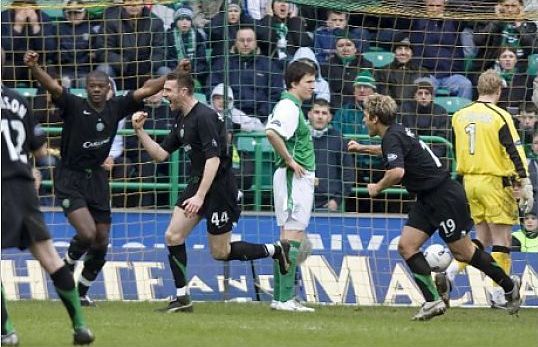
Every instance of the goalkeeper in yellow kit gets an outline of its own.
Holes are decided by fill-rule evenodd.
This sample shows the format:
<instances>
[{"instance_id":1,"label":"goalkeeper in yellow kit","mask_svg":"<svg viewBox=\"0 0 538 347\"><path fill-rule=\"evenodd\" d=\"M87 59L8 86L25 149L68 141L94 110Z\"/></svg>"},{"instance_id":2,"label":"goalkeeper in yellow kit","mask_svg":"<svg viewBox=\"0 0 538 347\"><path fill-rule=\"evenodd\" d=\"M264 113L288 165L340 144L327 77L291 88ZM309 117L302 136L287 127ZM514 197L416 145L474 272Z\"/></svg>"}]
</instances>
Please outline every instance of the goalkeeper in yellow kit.
<instances>
[{"instance_id":1,"label":"goalkeeper in yellow kit","mask_svg":"<svg viewBox=\"0 0 538 347\"><path fill-rule=\"evenodd\" d=\"M524 150L510 114L496 105L501 94L502 80L494 70L488 70L480 75L478 83L479 96L477 100L454 114L452 118L452 124L454 137L453 141L457 163L457 173L462 177L473 220L475 224L477 239L472 241L480 248L492 246L492 256L508 275L511 266L510 251L512 226L518 222L518 206L515 196L519 196L519 207L527 212L533 208L533 191L528 175L527 162ZM449 301L450 284L458 272L464 268L467 264L454 262L447 271L436 275L436 285L447 305ZM492 293L491 301L493 306L501 307L505 305L504 293L500 287L496 287Z\"/></svg>"}]
</instances>

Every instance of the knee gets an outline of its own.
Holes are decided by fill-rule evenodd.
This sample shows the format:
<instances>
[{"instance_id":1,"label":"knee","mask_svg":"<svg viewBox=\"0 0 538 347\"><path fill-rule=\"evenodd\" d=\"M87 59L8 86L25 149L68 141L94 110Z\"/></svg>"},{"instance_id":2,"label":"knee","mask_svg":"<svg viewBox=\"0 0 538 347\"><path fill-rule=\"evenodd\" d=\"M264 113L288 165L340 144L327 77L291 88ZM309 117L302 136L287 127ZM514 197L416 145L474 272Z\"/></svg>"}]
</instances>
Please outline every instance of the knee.
<instances>
[{"instance_id":1,"label":"knee","mask_svg":"<svg viewBox=\"0 0 538 347\"><path fill-rule=\"evenodd\" d=\"M97 230L95 226L96 225L92 226L88 225L80 228L78 228L77 233L79 237L79 238L82 242L90 244L94 244L96 240L97 236Z\"/></svg>"},{"instance_id":2,"label":"knee","mask_svg":"<svg viewBox=\"0 0 538 347\"><path fill-rule=\"evenodd\" d=\"M403 259L407 259L411 257L414 254L418 252L418 250L414 249L408 245L400 241L398 244L398 251L400 255Z\"/></svg>"},{"instance_id":3,"label":"knee","mask_svg":"<svg viewBox=\"0 0 538 347\"><path fill-rule=\"evenodd\" d=\"M109 239L109 234L108 230L104 231L97 232L94 242L94 246L97 248L101 249L105 249L108 247Z\"/></svg>"},{"instance_id":4,"label":"knee","mask_svg":"<svg viewBox=\"0 0 538 347\"><path fill-rule=\"evenodd\" d=\"M169 229L165 232L165 240L167 245L170 246L174 246L183 244L185 242L185 238L183 237L182 233L178 232L175 232Z\"/></svg>"}]
</instances>

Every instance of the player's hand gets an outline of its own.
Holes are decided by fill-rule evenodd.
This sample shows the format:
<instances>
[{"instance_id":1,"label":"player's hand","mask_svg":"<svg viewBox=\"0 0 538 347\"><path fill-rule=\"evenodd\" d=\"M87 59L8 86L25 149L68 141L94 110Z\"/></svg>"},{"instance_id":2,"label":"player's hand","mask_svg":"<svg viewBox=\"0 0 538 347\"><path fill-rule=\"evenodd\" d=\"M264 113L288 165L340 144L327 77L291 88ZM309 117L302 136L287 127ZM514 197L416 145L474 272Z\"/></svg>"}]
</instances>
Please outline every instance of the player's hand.
<instances>
[{"instance_id":1,"label":"player's hand","mask_svg":"<svg viewBox=\"0 0 538 347\"><path fill-rule=\"evenodd\" d=\"M177 68L176 68L178 72L185 73L190 73L191 71L191 65L190 60L186 59L181 59L183 60L179 61Z\"/></svg>"},{"instance_id":2,"label":"player's hand","mask_svg":"<svg viewBox=\"0 0 538 347\"><path fill-rule=\"evenodd\" d=\"M374 197L378 195L380 192L379 187L377 183L371 183L367 185L367 189L370 197Z\"/></svg>"},{"instance_id":3,"label":"player's hand","mask_svg":"<svg viewBox=\"0 0 538 347\"><path fill-rule=\"evenodd\" d=\"M293 170L295 174L298 178L302 177L306 174L306 170L300 165L295 161L292 158L290 161L286 163L289 168Z\"/></svg>"},{"instance_id":4,"label":"player's hand","mask_svg":"<svg viewBox=\"0 0 538 347\"><path fill-rule=\"evenodd\" d=\"M189 218L195 217L202 206L204 202L204 198L196 194L190 198L185 200L182 206L185 212L185 215Z\"/></svg>"},{"instance_id":5,"label":"player's hand","mask_svg":"<svg viewBox=\"0 0 538 347\"><path fill-rule=\"evenodd\" d=\"M332 199L330 199L327 204L326 206L328 210L329 211L334 212L338 210L338 204L336 200Z\"/></svg>"},{"instance_id":6,"label":"player's hand","mask_svg":"<svg viewBox=\"0 0 538 347\"><path fill-rule=\"evenodd\" d=\"M38 193L42 180L42 176L40 172L37 168L32 168L32 175L34 179L34 187Z\"/></svg>"},{"instance_id":7,"label":"player's hand","mask_svg":"<svg viewBox=\"0 0 538 347\"><path fill-rule=\"evenodd\" d=\"M519 183L520 189L520 194L519 205L520 209L524 211L524 213L528 213L528 212L532 211L534 203L533 188L529 178L522 178Z\"/></svg>"},{"instance_id":8,"label":"player's hand","mask_svg":"<svg viewBox=\"0 0 538 347\"><path fill-rule=\"evenodd\" d=\"M101 166L107 171L111 171L113 167L114 163L114 158L112 156L108 156L105 160Z\"/></svg>"},{"instance_id":9,"label":"player's hand","mask_svg":"<svg viewBox=\"0 0 538 347\"><path fill-rule=\"evenodd\" d=\"M140 111L136 111L132 116L131 120L133 129L135 130L139 130L143 129L144 123L148 116L147 112Z\"/></svg>"},{"instance_id":10,"label":"player's hand","mask_svg":"<svg viewBox=\"0 0 538 347\"><path fill-rule=\"evenodd\" d=\"M37 52L30 50L28 50L24 55L23 60L26 66L31 68L36 66L38 63L39 59L39 55Z\"/></svg>"},{"instance_id":11,"label":"player's hand","mask_svg":"<svg viewBox=\"0 0 538 347\"><path fill-rule=\"evenodd\" d=\"M351 140L350 142L349 140L347 147L349 152L360 152L363 150L364 146L353 140Z\"/></svg>"}]
</instances>

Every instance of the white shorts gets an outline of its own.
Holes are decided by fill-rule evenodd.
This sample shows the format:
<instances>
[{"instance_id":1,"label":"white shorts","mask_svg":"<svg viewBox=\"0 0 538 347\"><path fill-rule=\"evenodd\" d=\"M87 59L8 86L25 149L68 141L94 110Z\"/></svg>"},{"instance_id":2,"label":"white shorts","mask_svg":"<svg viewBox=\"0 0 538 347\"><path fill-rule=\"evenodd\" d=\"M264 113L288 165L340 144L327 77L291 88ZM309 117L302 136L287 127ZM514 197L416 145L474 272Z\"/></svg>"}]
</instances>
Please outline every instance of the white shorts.
<instances>
[{"instance_id":1,"label":"white shorts","mask_svg":"<svg viewBox=\"0 0 538 347\"><path fill-rule=\"evenodd\" d=\"M308 171L303 177L299 178L295 175L293 171L286 168L278 168L275 172L273 178L273 188L275 211L278 226L283 226L285 230L306 230L310 219L313 205L315 173ZM288 177L292 178L288 181Z\"/></svg>"}]
</instances>

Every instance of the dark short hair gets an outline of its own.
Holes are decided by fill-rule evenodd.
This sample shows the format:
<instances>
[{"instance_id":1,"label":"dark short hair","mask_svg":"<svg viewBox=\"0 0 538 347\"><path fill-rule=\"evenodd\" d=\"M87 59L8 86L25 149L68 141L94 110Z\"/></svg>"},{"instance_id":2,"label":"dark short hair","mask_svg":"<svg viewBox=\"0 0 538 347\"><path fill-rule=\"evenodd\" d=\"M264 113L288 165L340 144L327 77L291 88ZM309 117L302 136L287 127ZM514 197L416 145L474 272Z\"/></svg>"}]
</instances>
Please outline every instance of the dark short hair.
<instances>
[{"instance_id":1,"label":"dark short hair","mask_svg":"<svg viewBox=\"0 0 538 347\"><path fill-rule=\"evenodd\" d=\"M89 81L90 77L91 78L99 79L105 81L109 81L110 78L108 74L107 73L100 70L94 70L90 72L89 72L86 77L86 81Z\"/></svg>"},{"instance_id":2,"label":"dark short hair","mask_svg":"<svg viewBox=\"0 0 538 347\"><path fill-rule=\"evenodd\" d=\"M525 101L521 103L520 104L518 108L519 113L525 112L526 113L538 113L538 110L536 106L533 102L527 101L525 103Z\"/></svg>"},{"instance_id":3,"label":"dark short hair","mask_svg":"<svg viewBox=\"0 0 538 347\"><path fill-rule=\"evenodd\" d=\"M292 82L299 83L304 76L310 74L315 76L317 70L310 64L305 62L299 61L294 61L287 66L285 74L285 78L286 88L289 89L292 87Z\"/></svg>"},{"instance_id":4,"label":"dark short hair","mask_svg":"<svg viewBox=\"0 0 538 347\"><path fill-rule=\"evenodd\" d=\"M189 73L178 73L177 76L176 80L178 84L178 88L187 88L189 96L190 94L191 96L194 92L194 81L191 74Z\"/></svg>"},{"instance_id":5,"label":"dark short hair","mask_svg":"<svg viewBox=\"0 0 538 347\"><path fill-rule=\"evenodd\" d=\"M313 103L313 105L316 105L322 107L328 107L330 112L330 105L328 101L324 99L320 98L316 98Z\"/></svg>"}]
</instances>

